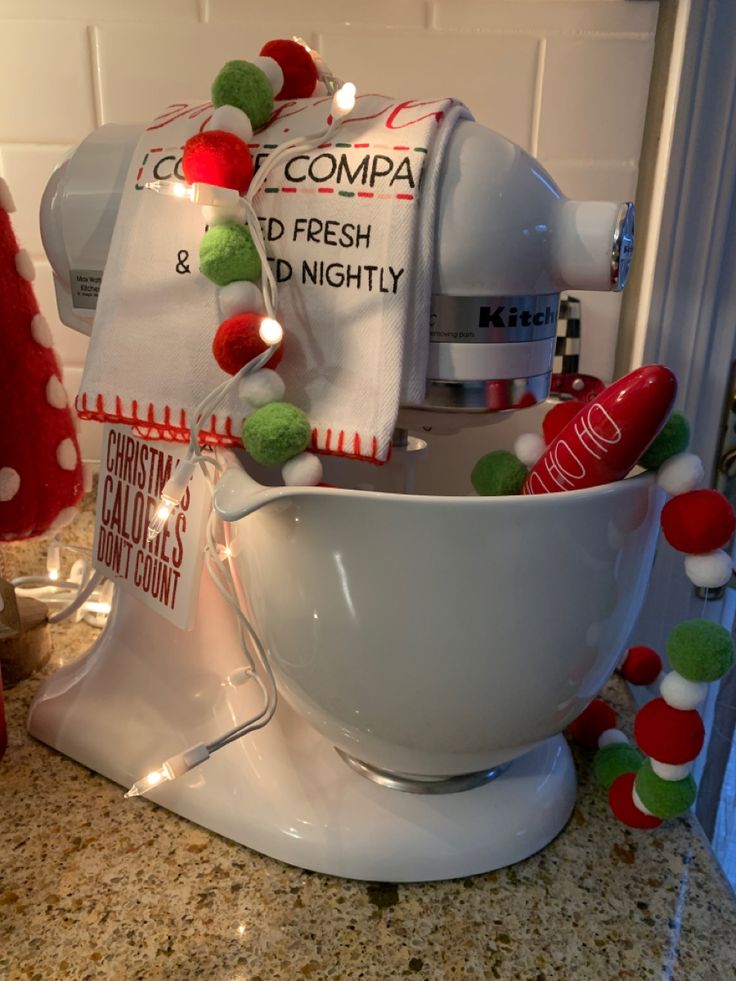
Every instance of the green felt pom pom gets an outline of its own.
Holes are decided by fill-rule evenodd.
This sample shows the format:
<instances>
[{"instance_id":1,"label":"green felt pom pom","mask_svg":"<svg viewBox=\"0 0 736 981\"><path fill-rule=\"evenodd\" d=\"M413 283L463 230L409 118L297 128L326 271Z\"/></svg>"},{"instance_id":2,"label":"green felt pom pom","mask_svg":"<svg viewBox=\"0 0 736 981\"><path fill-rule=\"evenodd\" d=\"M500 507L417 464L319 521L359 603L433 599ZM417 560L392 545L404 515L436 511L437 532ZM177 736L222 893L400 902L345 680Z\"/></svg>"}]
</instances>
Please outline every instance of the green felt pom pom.
<instances>
[{"instance_id":1,"label":"green felt pom pom","mask_svg":"<svg viewBox=\"0 0 736 981\"><path fill-rule=\"evenodd\" d=\"M471 473L471 482L477 493L481 496L519 495L528 472L524 464L512 453L503 450L499 450L488 453L479 459Z\"/></svg>"},{"instance_id":2,"label":"green felt pom pom","mask_svg":"<svg viewBox=\"0 0 736 981\"><path fill-rule=\"evenodd\" d=\"M634 786L640 800L653 815L662 819L672 818L687 811L695 801L697 793L697 786L691 774L681 780L672 781L664 780L653 771L650 760L646 760L637 774Z\"/></svg>"},{"instance_id":3,"label":"green felt pom pom","mask_svg":"<svg viewBox=\"0 0 736 981\"><path fill-rule=\"evenodd\" d=\"M206 277L219 286L225 286L232 282L243 280L256 281L261 275L261 262L247 227L236 223L223 223L209 228L201 240L199 256L200 260L200 270Z\"/></svg>"},{"instance_id":4,"label":"green felt pom pom","mask_svg":"<svg viewBox=\"0 0 736 981\"><path fill-rule=\"evenodd\" d=\"M712 682L724 676L732 666L734 661L734 643L729 631L722 626L702 619L694 619L681 622L671 632L667 640L666 646L671 665L679 674L690 681L703 682Z\"/></svg>"},{"instance_id":5,"label":"green felt pom pom","mask_svg":"<svg viewBox=\"0 0 736 981\"><path fill-rule=\"evenodd\" d=\"M266 123L273 111L274 105L273 92L266 74L257 66L242 60L233 60L226 63L216 77L212 85L211 93L213 105L217 108L224 105L232 105L242 110L248 117L254 130L258 129Z\"/></svg>"},{"instance_id":6,"label":"green felt pom pom","mask_svg":"<svg viewBox=\"0 0 736 981\"><path fill-rule=\"evenodd\" d=\"M639 465L649 470L656 470L667 460L671 457L686 450L689 444L690 436L690 427L687 419L680 411L673 411L669 417L658 435L639 461Z\"/></svg>"},{"instance_id":7,"label":"green felt pom pom","mask_svg":"<svg viewBox=\"0 0 736 981\"><path fill-rule=\"evenodd\" d=\"M593 765L596 778L607 790L619 776L625 773L633 773L638 771L645 758L641 752L633 745L626 743L613 743L598 750L595 756Z\"/></svg>"},{"instance_id":8,"label":"green felt pom pom","mask_svg":"<svg viewBox=\"0 0 736 981\"><path fill-rule=\"evenodd\" d=\"M243 429L243 441L250 456L258 463L269 466L281 465L305 450L311 441L311 426L305 413L297 407L287 402L272 402L256 410L246 419Z\"/></svg>"}]
</instances>

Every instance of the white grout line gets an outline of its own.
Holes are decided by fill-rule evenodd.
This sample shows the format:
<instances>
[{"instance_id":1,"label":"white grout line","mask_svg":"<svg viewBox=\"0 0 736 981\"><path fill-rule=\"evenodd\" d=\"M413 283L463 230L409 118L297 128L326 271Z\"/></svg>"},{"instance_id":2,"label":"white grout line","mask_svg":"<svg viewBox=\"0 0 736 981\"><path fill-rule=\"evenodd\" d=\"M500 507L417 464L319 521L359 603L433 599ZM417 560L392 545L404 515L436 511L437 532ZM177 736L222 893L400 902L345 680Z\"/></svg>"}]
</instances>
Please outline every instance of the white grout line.
<instances>
[{"instance_id":1,"label":"white grout line","mask_svg":"<svg viewBox=\"0 0 736 981\"><path fill-rule=\"evenodd\" d=\"M97 27L91 24L87 29L90 61L91 77L91 83L95 114L96 126L102 125L102 102L100 69L97 48Z\"/></svg>"},{"instance_id":2,"label":"white grout line","mask_svg":"<svg viewBox=\"0 0 736 981\"><path fill-rule=\"evenodd\" d=\"M531 123L530 148L532 156L538 156L539 134L541 121L542 102L547 44L546 37L539 40L533 107Z\"/></svg>"},{"instance_id":3,"label":"white grout line","mask_svg":"<svg viewBox=\"0 0 736 981\"><path fill-rule=\"evenodd\" d=\"M209 0L198 0L198 11L199 21L206 24L209 20Z\"/></svg>"}]
</instances>

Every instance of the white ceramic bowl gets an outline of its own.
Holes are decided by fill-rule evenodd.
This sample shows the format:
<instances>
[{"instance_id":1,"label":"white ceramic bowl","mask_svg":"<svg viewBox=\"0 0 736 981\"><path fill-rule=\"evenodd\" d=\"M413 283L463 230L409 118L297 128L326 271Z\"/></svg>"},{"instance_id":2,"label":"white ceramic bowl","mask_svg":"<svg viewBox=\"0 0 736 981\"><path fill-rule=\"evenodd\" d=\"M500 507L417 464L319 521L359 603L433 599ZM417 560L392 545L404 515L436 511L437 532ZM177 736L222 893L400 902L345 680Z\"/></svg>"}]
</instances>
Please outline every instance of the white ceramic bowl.
<instances>
[{"instance_id":1,"label":"white ceramic bowl","mask_svg":"<svg viewBox=\"0 0 736 981\"><path fill-rule=\"evenodd\" d=\"M479 498L417 496L319 488L264 488L254 482L233 458L216 491L216 508L238 538L234 569L246 605L271 657L281 695L336 747L369 764L398 773L438 777L478 771L508 761L561 730L575 718L610 676L623 650L645 594L656 543L661 497L650 475L578 492L531 497Z\"/></svg>"}]
</instances>

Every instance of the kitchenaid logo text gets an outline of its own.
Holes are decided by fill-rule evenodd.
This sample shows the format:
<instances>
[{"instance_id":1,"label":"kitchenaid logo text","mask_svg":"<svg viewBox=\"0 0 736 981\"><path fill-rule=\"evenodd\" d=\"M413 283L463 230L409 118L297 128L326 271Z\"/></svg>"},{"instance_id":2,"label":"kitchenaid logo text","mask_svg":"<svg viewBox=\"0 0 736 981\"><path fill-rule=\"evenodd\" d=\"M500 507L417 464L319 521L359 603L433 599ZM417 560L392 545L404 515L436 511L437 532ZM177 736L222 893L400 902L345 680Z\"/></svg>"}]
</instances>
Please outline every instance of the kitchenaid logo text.
<instances>
[{"instance_id":1,"label":"kitchenaid logo text","mask_svg":"<svg viewBox=\"0 0 736 981\"><path fill-rule=\"evenodd\" d=\"M175 609L183 561L190 503L190 493L188 487L178 508L160 534L150 542L147 538L147 529L158 505L162 488L171 475L175 460L171 454L117 429L108 430L105 448L104 471L101 475L98 502L98 523L95 557L97 568L130 583L168 609Z\"/></svg>"},{"instance_id":2,"label":"kitchenaid logo text","mask_svg":"<svg viewBox=\"0 0 736 981\"><path fill-rule=\"evenodd\" d=\"M611 448L621 441L622 431L605 408L593 402L588 409L583 411L573 420L573 430L578 442L574 449L566 439L559 439L552 444L530 476L524 490L524 494L546 493L570 490L578 487L587 474L586 464L591 458L599 461L604 458Z\"/></svg>"},{"instance_id":3,"label":"kitchenaid logo text","mask_svg":"<svg viewBox=\"0 0 736 981\"><path fill-rule=\"evenodd\" d=\"M478 327L504 329L520 326L526 327L556 324L557 318L557 306L547 305L544 310L534 311L520 308L516 306L509 306L507 314L505 305L501 305L494 308L487 306L479 307Z\"/></svg>"}]
</instances>

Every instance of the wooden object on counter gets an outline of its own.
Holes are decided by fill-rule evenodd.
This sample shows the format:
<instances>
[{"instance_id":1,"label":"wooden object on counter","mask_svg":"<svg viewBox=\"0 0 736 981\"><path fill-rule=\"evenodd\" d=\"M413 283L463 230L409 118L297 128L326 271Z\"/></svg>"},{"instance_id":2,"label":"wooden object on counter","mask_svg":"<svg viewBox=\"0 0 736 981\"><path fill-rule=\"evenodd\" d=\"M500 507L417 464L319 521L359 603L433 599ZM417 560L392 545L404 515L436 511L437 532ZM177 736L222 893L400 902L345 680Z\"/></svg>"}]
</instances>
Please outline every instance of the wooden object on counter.
<instances>
[{"instance_id":1,"label":"wooden object on counter","mask_svg":"<svg viewBox=\"0 0 736 981\"><path fill-rule=\"evenodd\" d=\"M29 597L17 597L11 583L0 578L0 668L2 672L3 684L6 689L32 674L46 664L52 651L47 619L48 611L44 604Z\"/></svg>"}]
</instances>

